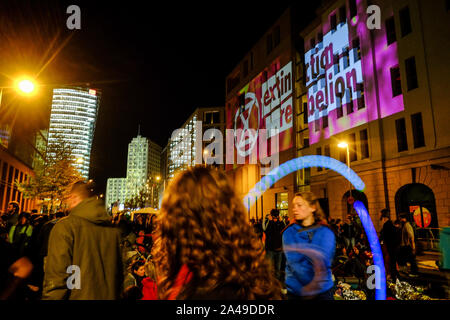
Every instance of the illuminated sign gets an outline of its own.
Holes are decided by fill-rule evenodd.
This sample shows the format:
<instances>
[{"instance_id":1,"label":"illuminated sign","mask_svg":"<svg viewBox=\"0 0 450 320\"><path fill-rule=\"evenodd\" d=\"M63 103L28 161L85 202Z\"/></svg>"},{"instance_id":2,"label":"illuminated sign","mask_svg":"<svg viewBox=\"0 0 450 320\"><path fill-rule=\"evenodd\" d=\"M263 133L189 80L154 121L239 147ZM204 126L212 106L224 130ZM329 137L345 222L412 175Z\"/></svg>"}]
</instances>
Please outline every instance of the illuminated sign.
<instances>
[{"instance_id":1,"label":"illuminated sign","mask_svg":"<svg viewBox=\"0 0 450 320\"><path fill-rule=\"evenodd\" d=\"M95 97L96 93L96 90L92 89L89 89L89 94L94 95Z\"/></svg>"},{"instance_id":2,"label":"illuminated sign","mask_svg":"<svg viewBox=\"0 0 450 320\"><path fill-rule=\"evenodd\" d=\"M337 28L335 32L330 32L324 36L322 44L320 43L305 54L306 68L306 85L308 89L308 123L325 116L339 108L349 105L353 108L354 98L361 97L361 93L358 89L363 81L362 77L361 60L356 48L350 48L348 33L348 25L345 24Z\"/></svg>"},{"instance_id":3,"label":"illuminated sign","mask_svg":"<svg viewBox=\"0 0 450 320\"><path fill-rule=\"evenodd\" d=\"M310 42L305 40L305 66L307 94L308 118L308 125L311 145L322 139L327 139L336 134L380 118L383 118L404 110L403 98L402 94L394 94L391 84L392 69L398 66L397 43L387 44L385 33L381 32L372 35L365 24L367 20L365 10L358 10L358 15L351 26L344 21L332 28L329 22L325 22L319 29L310 34L313 38L319 31L324 33L322 41L310 47ZM336 14L335 10L330 15Z\"/></svg>"},{"instance_id":4,"label":"illuminated sign","mask_svg":"<svg viewBox=\"0 0 450 320\"><path fill-rule=\"evenodd\" d=\"M288 63L282 67L279 60L275 60L270 67L265 69L253 79L234 97L228 101L226 110L227 118L227 129L233 129L235 133L234 138L235 156L248 157L253 154L257 160L259 158L258 149L265 148L271 143L271 139L278 139L279 146L278 150L281 151L287 150L293 146L292 135L293 113L293 103L292 99L293 87L292 62ZM264 131L265 138L258 137ZM257 143L264 140L264 145ZM269 149L268 155L272 154Z\"/></svg>"}]
</instances>

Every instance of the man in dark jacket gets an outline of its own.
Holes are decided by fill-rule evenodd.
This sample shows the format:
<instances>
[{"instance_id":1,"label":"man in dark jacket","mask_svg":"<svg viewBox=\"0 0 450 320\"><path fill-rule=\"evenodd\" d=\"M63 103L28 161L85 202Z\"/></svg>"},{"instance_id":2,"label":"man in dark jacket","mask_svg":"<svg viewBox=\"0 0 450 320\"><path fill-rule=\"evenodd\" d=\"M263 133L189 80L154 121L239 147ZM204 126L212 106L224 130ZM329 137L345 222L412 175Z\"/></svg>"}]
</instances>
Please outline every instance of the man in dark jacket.
<instances>
[{"instance_id":1,"label":"man in dark jacket","mask_svg":"<svg viewBox=\"0 0 450 320\"><path fill-rule=\"evenodd\" d=\"M69 202L70 214L56 223L50 234L47 258L44 271L45 272L42 299L47 300L63 299L78 300L105 300L118 299L122 290L123 276L123 269L120 245L121 240L119 230L112 225L110 218L107 214L102 203L95 198L90 196L89 189L84 182L76 182L72 188Z\"/></svg>"},{"instance_id":2,"label":"man in dark jacket","mask_svg":"<svg viewBox=\"0 0 450 320\"><path fill-rule=\"evenodd\" d=\"M282 232L286 225L281 220L279 216L279 210L273 208L270 213L266 218L263 228L266 235L265 244L266 255L271 261L274 267L275 275L277 279L281 280L281 268L283 251L282 250Z\"/></svg>"},{"instance_id":3,"label":"man in dark jacket","mask_svg":"<svg viewBox=\"0 0 450 320\"><path fill-rule=\"evenodd\" d=\"M381 220L383 224L382 230L380 232L380 239L381 243L385 245L388 255L389 267L389 271L391 278L395 280L397 276L397 270L396 265L397 259L397 249L400 243L398 243L397 238L397 233L396 228L393 223L390 217L390 213L389 209L382 209L381 212Z\"/></svg>"}]
</instances>

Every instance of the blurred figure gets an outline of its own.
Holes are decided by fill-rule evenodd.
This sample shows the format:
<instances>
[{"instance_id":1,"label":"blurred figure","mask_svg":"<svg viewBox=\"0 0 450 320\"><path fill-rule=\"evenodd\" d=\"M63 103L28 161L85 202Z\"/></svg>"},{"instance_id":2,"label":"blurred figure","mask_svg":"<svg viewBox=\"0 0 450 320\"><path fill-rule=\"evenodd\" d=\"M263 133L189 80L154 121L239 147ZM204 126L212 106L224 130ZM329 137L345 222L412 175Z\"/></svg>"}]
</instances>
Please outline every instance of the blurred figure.
<instances>
[{"instance_id":1,"label":"blurred figure","mask_svg":"<svg viewBox=\"0 0 450 320\"><path fill-rule=\"evenodd\" d=\"M157 288L157 280L156 269L154 264L152 260L149 260L145 265L145 273L146 277L142 280L142 300L156 300L158 299Z\"/></svg>"},{"instance_id":2,"label":"blurred figure","mask_svg":"<svg viewBox=\"0 0 450 320\"><path fill-rule=\"evenodd\" d=\"M302 299L333 300L332 288L334 284L332 279L331 266L335 251L336 244L334 232L327 227L323 212L316 196L310 192L302 192L296 194L293 200L293 214L296 222L287 227L283 233L283 247L286 257L286 282L288 300Z\"/></svg>"},{"instance_id":3,"label":"blurred figure","mask_svg":"<svg viewBox=\"0 0 450 320\"><path fill-rule=\"evenodd\" d=\"M10 201L8 205L7 211L1 216L2 223L5 229L9 231L11 227L17 224L19 216L20 207L18 202L14 201Z\"/></svg>"},{"instance_id":4,"label":"blurred figure","mask_svg":"<svg viewBox=\"0 0 450 320\"><path fill-rule=\"evenodd\" d=\"M401 234L401 240L399 252L399 265L406 266L406 263L410 263L411 267L409 274L409 276L416 277L418 276L418 267L416 261L416 250L415 241L414 230L410 223L407 221L408 214L403 212L400 216L400 221L402 225Z\"/></svg>"},{"instance_id":5,"label":"blurred figure","mask_svg":"<svg viewBox=\"0 0 450 320\"><path fill-rule=\"evenodd\" d=\"M258 299L281 299L281 286L271 272L270 262L263 256L263 249L246 217L247 212L241 200L236 195L223 172L216 169L196 166L187 169L176 176L165 191L157 226L157 237L154 249L154 259L158 276L158 294L161 299L237 299L241 300Z\"/></svg>"},{"instance_id":6,"label":"blurred figure","mask_svg":"<svg viewBox=\"0 0 450 320\"><path fill-rule=\"evenodd\" d=\"M353 221L351 217L351 215L347 215L347 219L346 217L344 224L342 226L342 235L345 245L347 251L351 251L354 246L355 246L356 242L356 229Z\"/></svg>"},{"instance_id":7,"label":"blurred figure","mask_svg":"<svg viewBox=\"0 0 450 320\"><path fill-rule=\"evenodd\" d=\"M397 250L399 243L397 243L396 229L390 217L390 213L389 209L382 209L381 212L381 221L383 225L381 230L379 239L382 246L384 246L387 252L388 258L388 263L389 277L395 280L397 276L396 262Z\"/></svg>"},{"instance_id":8,"label":"blurred figure","mask_svg":"<svg viewBox=\"0 0 450 320\"><path fill-rule=\"evenodd\" d=\"M90 187L82 181L73 184L68 202L70 213L68 217L62 219L55 224L50 234L44 280L43 299L52 300L68 299L73 300L105 300L118 299L122 291L123 279L123 269L120 242L120 230L112 225L110 217L106 213L103 203L90 195ZM69 289L67 282L69 276L73 279L79 280L80 288ZM79 274L71 274L66 271L71 266L79 267Z\"/></svg>"},{"instance_id":9,"label":"blurred figure","mask_svg":"<svg viewBox=\"0 0 450 320\"><path fill-rule=\"evenodd\" d=\"M30 244L33 231L33 227L30 220L31 215L27 212L22 212L18 217L18 221L16 225L12 226L9 232L8 240L12 245L14 252L14 254L17 259L27 254L27 251Z\"/></svg>"},{"instance_id":10,"label":"blurred figure","mask_svg":"<svg viewBox=\"0 0 450 320\"><path fill-rule=\"evenodd\" d=\"M279 210L275 209L272 209L269 215L266 216L266 220L264 224L265 228L263 227L266 236L265 240L265 244L266 256L271 262L274 269L274 273L277 279L281 281L281 274L282 254L283 256L282 247L282 232L285 227L285 225L281 220L279 216Z\"/></svg>"}]
</instances>

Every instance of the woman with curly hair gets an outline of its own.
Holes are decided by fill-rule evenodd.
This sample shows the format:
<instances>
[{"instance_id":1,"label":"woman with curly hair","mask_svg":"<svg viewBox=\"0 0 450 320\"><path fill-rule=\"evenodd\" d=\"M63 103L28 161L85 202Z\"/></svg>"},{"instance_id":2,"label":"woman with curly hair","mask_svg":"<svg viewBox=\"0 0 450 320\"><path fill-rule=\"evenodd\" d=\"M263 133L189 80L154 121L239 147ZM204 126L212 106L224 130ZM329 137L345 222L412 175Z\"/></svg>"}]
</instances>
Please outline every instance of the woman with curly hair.
<instances>
[{"instance_id":1,"label":"woman with curly hair","mask_svg":"<svg viewBox=\"0 0 450 320\"><path fill-rule=\"evenodd\" d=\"M269 261L265 259L262 246L246 217L246 211L241 200L236 195L223 172L218 170L197 166L190 168L176 176L165 192L157 222L157 238L153 252L158 276L158 294L160 299L281 299L281 284L274 278Z\"/></svg>"}]
</instances>

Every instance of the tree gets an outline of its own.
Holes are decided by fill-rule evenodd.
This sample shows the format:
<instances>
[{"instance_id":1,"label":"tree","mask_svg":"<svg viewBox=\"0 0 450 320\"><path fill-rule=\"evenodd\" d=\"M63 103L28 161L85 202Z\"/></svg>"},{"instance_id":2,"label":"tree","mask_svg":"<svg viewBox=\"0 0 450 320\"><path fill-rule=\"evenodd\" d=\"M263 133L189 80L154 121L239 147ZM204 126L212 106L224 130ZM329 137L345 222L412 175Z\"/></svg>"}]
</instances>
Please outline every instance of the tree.
<instances>
[{"instance_id":1,"label":"tree","mask_svg":"<svg viewBox=\"0 0 450 320\"><path fill-rule=\"evenodd\" d=\"M56 136L55 142L47 146L47 151L45 157L42 162L38 162L38 164L35 168L35 177L31 177L28 181L21 183L15 182L20 192L23 192L25 198L36 198L42 201L41 205L50 205L50 213L57 209L61 210L67 208L65 202L70 191L71 184L75 182L83 179L80 173L75 166L75 159L72 153L72 146L60 136Z\"/></svg>"},{"instance_id":2,"label":"tree","mask_svg":"<svg viewBox=\"0 0 450 320\"><path fill-rule=\"evenodd\" d=\"M145 186L144 186L139 189L138 193L134 195L129 199L128 198L125 202L125 207L132 209L145 207L148 200L149 195L146 191Z\"/></svg>"}]
</instances>

